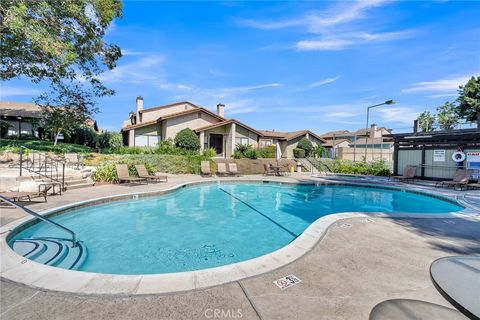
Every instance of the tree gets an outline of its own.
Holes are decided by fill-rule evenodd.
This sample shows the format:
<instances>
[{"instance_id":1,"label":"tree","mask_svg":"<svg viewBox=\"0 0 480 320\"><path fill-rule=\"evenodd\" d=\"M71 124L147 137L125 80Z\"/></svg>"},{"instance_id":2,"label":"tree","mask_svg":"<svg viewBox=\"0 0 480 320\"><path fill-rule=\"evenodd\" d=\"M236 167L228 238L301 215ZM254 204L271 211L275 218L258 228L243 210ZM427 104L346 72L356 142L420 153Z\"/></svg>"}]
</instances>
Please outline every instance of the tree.
<instances>
[{"instance_id":1,"label":"tree","mask_svg":"<svg viewBox=\"0 0 480 320\"><path fill-rule=\"evenodd\" d=\"M472 122L477 120L477 113L480 112L480 76L476 77L472 77L464 86L460 86L458 91L459 95L457 100L458 104L457 108L457 112L460 117Z\"/></svg>"},{"instance_id":2,"label":"tree","mask_svg":"<svg viewBox=\"0 0 480 320\"><path fill-rule=\"evenodd\" d=\"M43 117L42 122L45 129L51 132L54 136L54 145L56 145L58 140L58 136L63 130L67 131L71 130L74 126L83 124L93 113L98 112L94 105L93 97L91 92L82 90L78 85L66 86L62 84L57 87L55 95L43 94L38 98L37 97L36 102L42 109Z\"/></svg>"},{"instance_id":3,"label":"tree","mask_svg":"<svg viewBox=\"0 0 480 320\"><path fill-rule=\"evenodd\" d=\"M308 156L313 149L313 145L311 141L308 138L304 137L298 142L297 147L297 148L302 149L304 150L306 155Z\"/></svg>"},{"instance_id":4,"label":"tree","mask_svg":"<svg viewBox=\"0 0 480 320\"><path fill-rule=\"evenodd\" d=\"M435 116L430 113L431 112L425 111L424 112L420 114L418 118L417 118L419 126L422 130L423 132L427 132L432 130L433 128L433 124L435 120Z\"/></svg>"},{"instance_id":5,"label":"tree","mask_svg":"<svg viewBox=\"0 0 480 320\"><path fill-rule=\"evenodd\" d=\"M456 111L456 107L453 103L449 102L445 102L445 103L437 108L437 116L438 122L441 128L445 130L449 130L454 128L459 122L459 117Z\"/></svg>"},{"instance_id":6,"label":"tree","mask_svg":"<svg viewBox=\"0 0 480 320\"><path fill-rule=\"evenodd\" d=\"M191 129L187 128L185 128L177 133L174 140L176 146L182 148L184 148L190 150L196 150L200 149L200 141L198 136Z\"/></svg>"},{"instance_id":7,"label":"tree","mask_svg":"<svg viewBox=\"0 0 480 320\"><path fill-rule=\"evenodd\" d=\"M29 78L35 83L45 80L57 86L63 82L72 82L81 79L90 83L93 87L95 95L100 96L114 93L101 84L97 76L101 73L116 66L116 62L121 56L121 51L118 46L106 43L102 39L113 19L121 16L122 0L62 0L61 2L52 0L3 0L0 5L0 14L3 18L0 28L1 57L0 80L7 80L23 76Z\"/></svg>"}]
</instances>

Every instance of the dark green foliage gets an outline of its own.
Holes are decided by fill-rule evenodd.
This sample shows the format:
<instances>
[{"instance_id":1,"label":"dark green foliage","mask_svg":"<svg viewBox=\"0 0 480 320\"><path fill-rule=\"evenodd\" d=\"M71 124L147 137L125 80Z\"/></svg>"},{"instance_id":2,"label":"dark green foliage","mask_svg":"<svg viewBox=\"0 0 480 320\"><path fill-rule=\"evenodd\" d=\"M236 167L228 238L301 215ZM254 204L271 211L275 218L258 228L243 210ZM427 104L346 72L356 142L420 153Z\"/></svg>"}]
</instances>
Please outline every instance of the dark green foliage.
<instances>
[{"instance_id":1,"label":"dark green foliage","mask_svg":"<svg viewBox=\"0 0 480 320\"><path fill-rule=\"evenodd\" d=\"M183 148L189 150L199 150L200 148L200 142L199 138L194 132L194 131L188 128L185 128L177 133L174 140L176 146L180 148Z\"/></svg>"},{"instance_id":2,"label":"dark green foliage","mask_svg":"<svg viewBox=\"0 0 480 320\"><path fill-rule=\"evenodd\" d=\"M271 146L267 146L259 148L258 149L258 158L275 158L276 154L276 146L274 145L269 145Z\"/></svg>"},{"instance_id":3,"label":"dark green foliage","mask_svg":"<svg viewBox=\"0 0 480 320\"><path fill-rule=\"evenodd\" d=\"M295 158L305 158L306 152L304 149L296 148L294 149L293 150L293 154Z\"/></svg>"},{"instance_id":4,"label":"dark green foliage","mask_svg":"<svg viewBox=\"0 0 480 320\"><path fill-rule=\"evenodd\" d=\"M304 137L298 142L297 147L297 148L302 149L305 151L305 155L310 155L310 153L313 149L313 145L311 141L308 138Z\"/></svg>"},{"instance_id":5,"label":"dark green foliage","mask_svg":"<svg viewBox=\"0 0 480 320\"><path fill-rule=\"evenodd\" d=\"M257 149L251 148L246 151L245 150L244 156L249 159L256 159L258 158Z\"/></svg>"},{"instance_id":6,"label":"dark green foliage","mask_svg":"<svg viewBox=\"0 0 480 320\"><path fill-rule=\"evenodd\" d=\"M459 96L457 100L458 104L456 108L457 108L458 115L462 118L466 118L467 121L473 122L477 120L477 113L480 112L480 76L476 77L472 77L464 86L460 86L459 91L458 89Z\"/></svg>"},{"instance_id":7,"label":"dark green foliage","mask_svg":"<svg viewBox=\"0 0 480 320\"><path fill-rule=\"evenodd\" d=\"M97 140L97 147L101 150L113 150L117 148L122 147L123 143L122 139L122 135L119 133L106 131L98 135Z\"/></svg>"},{"instance_id":8,"label":"dark green foliage","mask_svg":"<svg viewBox=\"0 0 480 320\"><path fill-rule=\"evenodd\" d=\"M312 153L311 155L315 156L313 157L321 158L326 157L328 156L328 152L326 148L322 145L316 145L313 149Z\"/></svg>"}]
</instances>

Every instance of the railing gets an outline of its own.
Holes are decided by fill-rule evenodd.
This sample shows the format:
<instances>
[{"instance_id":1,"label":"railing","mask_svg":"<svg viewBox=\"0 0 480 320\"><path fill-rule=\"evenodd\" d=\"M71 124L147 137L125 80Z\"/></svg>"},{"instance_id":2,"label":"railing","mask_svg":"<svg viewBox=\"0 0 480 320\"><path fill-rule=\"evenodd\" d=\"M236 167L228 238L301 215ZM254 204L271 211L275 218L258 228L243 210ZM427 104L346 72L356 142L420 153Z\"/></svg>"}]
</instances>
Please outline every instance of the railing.
<instances>
[{"instance_id":1,"label":"railing","mask_svg":"<svg viewBox=\"0 0 480 320\"><path fill-rule=\"evenodd\" d=\"M5 197L0 195L0 200L1 200L20 209L21 209L27 213L39 219L55 226L70 234L72 239L73 246L71 247L76 247L78 242L76 234L71 230L35 212L21 205L20 205Z\"/></svg>"},{"instance_id":2,"label":"railing","mask_svg":"<svg viewBox=\"0 0 480 320\"><path fill-rule=\"evenodd\" d=\"M22 176L23 170L27 170L28 171L39 175L61 184L61 190L65 190L65 161L62 159L56 159L52 157L45 154L33 151L22 146L19 148L20 166L20 171L19 175ZM24 150L28 150L28 153L24 152Z\"/></svg>"}]
</instances>

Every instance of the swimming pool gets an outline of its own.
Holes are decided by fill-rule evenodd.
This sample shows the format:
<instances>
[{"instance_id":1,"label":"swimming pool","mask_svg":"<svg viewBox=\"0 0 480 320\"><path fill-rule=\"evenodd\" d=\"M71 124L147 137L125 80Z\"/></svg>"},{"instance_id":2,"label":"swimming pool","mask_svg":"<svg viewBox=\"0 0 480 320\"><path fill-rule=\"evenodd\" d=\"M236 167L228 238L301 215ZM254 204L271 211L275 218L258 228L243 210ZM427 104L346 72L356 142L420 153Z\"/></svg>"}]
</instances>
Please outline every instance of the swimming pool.
<instances>
[{"instance_id":1,"label":"swimming pool","mask_svg":"<svg viewBox=\"0 0 480 320\"><path fill-rule=\"evenodd\" d=\"M75 231L89 253L77 270L100 273L121 274L154 274L198 270L230 264L262 256L285 246L294 240L312 223L322 216L342 212L393 212L416 213L443 213L459 211L464 208L450 202L424 195L389 189L341 185L296 185L269 183L227 183L223 184L208 184L186 187L165 195L115 201L74 210L54 217L53 220ZM8 243L12 244L15 240L35 237L66 237L62 232L48 224L40 222L16 234Z\"/></svg>"}]
</instances>

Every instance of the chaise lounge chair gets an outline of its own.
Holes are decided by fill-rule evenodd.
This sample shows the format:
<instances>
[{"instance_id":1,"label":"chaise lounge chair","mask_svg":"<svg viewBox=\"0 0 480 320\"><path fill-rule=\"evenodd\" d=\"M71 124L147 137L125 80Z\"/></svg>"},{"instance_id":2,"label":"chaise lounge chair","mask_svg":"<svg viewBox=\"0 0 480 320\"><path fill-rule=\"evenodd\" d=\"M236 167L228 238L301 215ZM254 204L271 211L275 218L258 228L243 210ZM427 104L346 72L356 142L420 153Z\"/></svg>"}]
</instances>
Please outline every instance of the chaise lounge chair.
<instances>
[{"instance_id":1,"label":"chaise lounge chair","mask_svg":"<svg viewBox=\"0 0 480 320\"><path fill-rule=\"evenodd\" d=\"M415 178L416 168L418 167L414 166L406 166L405 168L402 176L391 176L390 179L400 181L404 181L406 182L410 180L414 180Z\"/></svg>"},{"instance_id":2,"label":"chaise lounge chair","mask_svg":"<svg viewBox=\"0 0 480 320\"><path fill-rule=\"evenodd\" d=\"M229 163L228 166L228 170L231 175L235 176L239 176L239 172L237 166L237 164L235 163Z\"/></svg>"},{"instance_id":3,"label":"chaise lounge chair","mask_svg":"<svg viewBox=\"0 0 480 320\"><path fill-rule=\"evenodd\" d=\"M224 176L228 174L228 172L226 168L226 164L224 163L217 163L217 175L220 175Z\"/></svg>"},{"instance_id":4,"label":"chaise lounge chair","mask_svg":"<svg viewBox=\"0 0 480 320\"><path fill-rule=\"evenodd\" d=\"M455 175L452 180L444 181L440 181L435 184L435 187L447 187L447 188L451 186L456 189L458 186L461 189L469 184L470 177L470 173L467 171L462 169L458 169L460 170L457 170Z\"/></svg>"},{"instance_id":5,"label":"chaise lounge chair","mask_svg":"<svg viewBox=\"0 0 480 320\"><path fill-rule=\"evenodd\" d=\"M206 176L210 176L212 175L210 167L210 162L208 161L201 161L201 175Z\"/></svg>"},{"instance_id":6,"label":"chaise lounge chair","mask_svg":"<svg viewBox=\"0 0 480 320\"><path fill-rule=\"evenodd\" d=\"M131 177L129 173L128 166L124 164L118 164L116 165L117 177L117 181L118 183L127 182L131 183L142 182L146 182L146 178L136 177Z\"/></svg>"},{"instance_id":7,"label":"chaise lounge chair","mask_svg":"<svg viewBox=\"0 0 480 320\"><path fill-rule=\"evenodd\" d=\"M165 175L150 175L144 165L140 164L141 165L135 165L135 167L140 178L144 178L148 180L163 181L168 182L168 177Z\"/></svg>"},{"instance_id":8,"label":"chaise lounge chair","mask_svg":"<svg viewBox=\"0 0 480 320\"><path fill-rule=\"evenodd\" d=\"M264 164L264 175L266 176L270 176L275 175L275 173L268 164Z\"/></svg>"},{"instance_id":9,"label":"chaise lounge chair","mask_svg":"<svg viewBox=\"0 0 480 320\"><path fill-rule=\"evenodd\" d=\"M0 195L12 200L18 202L25 198L27 198L30 202L33 197L43 197L46 203L47 201L47 197L48 191L52 190L53 184L43 183L26 182L22 182L18 188L15 189L18 191L12 191L4 192L0 193Z\"/></svg>"}]
</instances>

